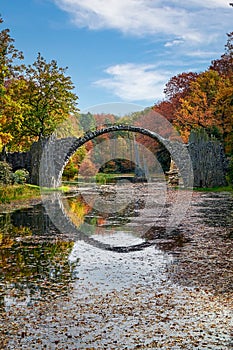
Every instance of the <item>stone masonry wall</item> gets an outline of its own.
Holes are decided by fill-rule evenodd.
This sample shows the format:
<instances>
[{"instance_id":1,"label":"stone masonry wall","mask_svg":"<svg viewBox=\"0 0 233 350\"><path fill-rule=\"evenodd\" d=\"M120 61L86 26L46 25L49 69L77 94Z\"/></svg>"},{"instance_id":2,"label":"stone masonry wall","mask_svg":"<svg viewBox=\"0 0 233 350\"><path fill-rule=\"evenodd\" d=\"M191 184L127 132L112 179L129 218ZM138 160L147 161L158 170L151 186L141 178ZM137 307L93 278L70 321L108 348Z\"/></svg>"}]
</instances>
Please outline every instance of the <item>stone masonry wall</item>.
<instances>
[{"instance_id":1,"label":"stone masonry wall","mask_svg":"<svg viewBox=\"0 0 233 350\"><path fill-rule=\"evenodd\" d=\"M33 144L29 152L21 153L6 153L6 161L12 165L14 171L20 168L26 168L30 173L30 183L48 187L58 187L61 183L61 179L64 168L72 154L81 146L86 142L102 134L113 131L126 130L140 133L155 139L165 147L178 167L186 187L209 187L224 186L227 184L226 179L227 164L223 149L220 143L213 139L209 139L203 131L194 132L191 134L188 147L180 142L172 142L149 130L134 126L126 125L113 125L102 129L88 132L82 137L78 138L71 138L59 139L51 138L42 140L37 143Z\"/></svg>"}]
</instances>

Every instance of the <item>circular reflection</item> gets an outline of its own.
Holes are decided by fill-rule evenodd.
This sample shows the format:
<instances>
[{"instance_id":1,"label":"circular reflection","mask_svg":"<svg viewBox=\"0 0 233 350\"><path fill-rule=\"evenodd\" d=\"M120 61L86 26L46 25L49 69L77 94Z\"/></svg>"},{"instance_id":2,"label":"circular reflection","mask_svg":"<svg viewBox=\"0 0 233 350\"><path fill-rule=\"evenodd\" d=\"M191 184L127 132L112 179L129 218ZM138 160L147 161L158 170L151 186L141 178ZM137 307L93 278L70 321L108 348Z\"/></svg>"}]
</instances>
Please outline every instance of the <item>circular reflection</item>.
<instances>
[{"instance_id":1,"label":"circular reflection","mask_svg":"<svg viewBox=\"0 0 233 350\"><path fill-rule=\"evenodd\" d=\"M109 215L119 215L125 211L128 215L129 221L120 226L126 230L130 227L137 231L140 235L145 235L150 228L156 226L157 220L160 216L166 202L167 186L164 173L151 149L153 144L148 139L155 139L167 149L179 169L182 179L176 192L175 200L171 208L170 214L165 225L167 233L178 227L188 208L191 200L192 191L183 191L183 186L192 188L192 164L186 147L173 127L167 119L150 109L149 109L139 112L136 119L131 119L132 123L128 129L132 131L138 130L150 137L146 139L142 137L141 142L134 141L134 147L137 147L137 153L141 156L135 157L135 164L144 179L144 187L138 189L128 180L116 181L115 185L107 186L101 186L96 181L97 172L105 163L117 158L133 161L126 149L122 148L116 151L115 140L110 140L94 145L94 151L99 154L101 159L95 163L96 170L94 183L86 181L88 186L84 186L81 180L82 169L81 165L78 183L80 193L88 206L100 216L105 218ZM49 216L54 224L61 232L77 239L82 239L93 245L93 241L89 236L96 226L84 221L77 227L67 200L55 195L51 202L44 194L45 179L49 178L51 182L57 184L60 169L64 167L72 153L71 148L78 142L78 138L70 138L70 132L63 131L62 139L57 140L53 134L43 151L40 167L40 183L43 202ZM145 159L152 158L157 167L157 175L161 181L152 181L153 177L150 171L145 171ZM128 104L109 104L101 107L112 109L112 114L117 114L114 108L123 109ZM127 130L127 128L116 126L111 129L108 122L109 131ZM84 130L84 144L90 140L88 134L89 130ZM130 215L128 208L137 213L135 223ZM99 122L97 118L96 130L100 130L104 121ZM98 230L105 233L109 228L103 225ZM99 248L108 250L108 245L100 243ZM140 198L142 204L139 210L134 203L138 204ZM123 139L129 136L121 134ZM148 221L148 212L150 212L150 221ZM113 157L106 151L108 149ZM100 105L97 110L102 110ZM59 130L63 130L60 125ZM144 195L150 193L153 195Z\"/></svg>"}]
</instances>

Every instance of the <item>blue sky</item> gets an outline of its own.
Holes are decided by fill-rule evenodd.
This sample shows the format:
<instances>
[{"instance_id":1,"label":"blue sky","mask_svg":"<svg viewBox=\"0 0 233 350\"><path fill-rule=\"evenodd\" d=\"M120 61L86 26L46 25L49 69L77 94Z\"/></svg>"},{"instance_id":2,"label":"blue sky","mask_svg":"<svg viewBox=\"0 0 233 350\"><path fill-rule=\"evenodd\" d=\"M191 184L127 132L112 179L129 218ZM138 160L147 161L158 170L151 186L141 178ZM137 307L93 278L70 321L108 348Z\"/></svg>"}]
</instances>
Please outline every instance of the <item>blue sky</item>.
<instances>
[{"instance_id":1,"label":"blue sky","mask_svg":"<svg viewBox=\"0 0 233 350\"><path fill-rule=\"evenodd\" d=\"M15 40L15 47L24 52L26 64L34 62L39 51L47 61L55 59L62 68L68 66L68 73L76 87L75 91L79 97L79 109L84 110L91 106L101 104L109 104L113 102L128 103L144 106L150 106L163 98L163 89L165 84L172 76L185 71L203 71L209 67L211 60L218 58L224 52L224 48L227 38L226 33L233 31L233 8L228 5L230 1L218 0L93 0L0 0L0 12L4 20L4 26L10 29L11 35Z\"/></svg>"}]
</instances>

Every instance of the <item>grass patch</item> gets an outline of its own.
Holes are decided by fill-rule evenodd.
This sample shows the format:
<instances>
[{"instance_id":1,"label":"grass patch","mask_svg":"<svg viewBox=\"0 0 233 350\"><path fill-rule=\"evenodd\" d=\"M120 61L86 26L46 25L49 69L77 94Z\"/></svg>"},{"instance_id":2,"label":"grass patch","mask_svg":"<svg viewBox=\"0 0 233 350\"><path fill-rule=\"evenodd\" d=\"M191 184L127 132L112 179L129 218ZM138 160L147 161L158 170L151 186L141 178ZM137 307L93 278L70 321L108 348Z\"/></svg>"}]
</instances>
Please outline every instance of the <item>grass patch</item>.
<instances>
[{"instance_id":1,"label":"grass patch","mask_svg":"<svg viewBox=\"0 0 233 350\"><path fill-rule=\"evenodd\" d=\"M113 182L113 183L122 178L122 179L127 178L132 178L136 175L131 173L127 174L99 173L98 173L94 176L87 176L89 177L79 176L80 177L73 179L75 180L63 180L62 183L66 185L75 186L77 186L81 184L96 183L100 185L108 184Z\"/></svg>"},{"instance_id":2,"label":"grass patch","mask_svg":"<svg viewBox=\"0 0 233 350\"><path fill-rule=\"evenodd\" d=\"M44 187L40 188L39 186L39 188L41 192L45 193L49 192L48 193L59 191L61 192L65 192L65 193L70 191L70 187L68 186L59 186L61 187L54 188Z\"/></svg>"},{"instance_id":3,"label":"grass patch","mask_svg":"<svg viewBox=\"0 0 233 350\"><path fill-rule=\"evenodd\" d=\"M113 174L109 174L99 173L96 176L96 183L100 185L106 184L110 182L113 182L116 177L117 179L117 176Z\"/></svg>"},{"instance_id":4,"label":"grass patch","mask_svg":"<svg viewBox=\"0 0 233 350\"><path fill-rule=\"evenodd\" d=\"M26 184L22 185L18 185L0 186L0 203L8 203L15 200L22 200L31 198L35 198L40 196L40 189L38 186L24 185Z\"/></svg>"},{"instance_id":5,"label":"grass patch","mask_svg":"<svg viewBox=\"0 0 233 350\"><path fill-rule=\"evenodd\" d=\"M205 188L193 188L194 191L205 192L227 192L225 191L229 192L233 192L233 187L231 186L226 186L224 187Z\"/></svg>"},{"instance_id":6,"label":"grass patch","mask_svg":"<svg viewBox=\"0 0 233 350\"><path fill-rule=\"evenodd\" d=\"M24 200L28 199L37 198L41 196L41 190L45 193L50 193L56 191L69 192L70 188L69 186L62 186L58 188L42 188L42 190L39 186L28 184L24 184L22 185L14 185L0 186L0 203L4 204L6 203L10 203L11 201Z\"/></svg>"}]
</instances>

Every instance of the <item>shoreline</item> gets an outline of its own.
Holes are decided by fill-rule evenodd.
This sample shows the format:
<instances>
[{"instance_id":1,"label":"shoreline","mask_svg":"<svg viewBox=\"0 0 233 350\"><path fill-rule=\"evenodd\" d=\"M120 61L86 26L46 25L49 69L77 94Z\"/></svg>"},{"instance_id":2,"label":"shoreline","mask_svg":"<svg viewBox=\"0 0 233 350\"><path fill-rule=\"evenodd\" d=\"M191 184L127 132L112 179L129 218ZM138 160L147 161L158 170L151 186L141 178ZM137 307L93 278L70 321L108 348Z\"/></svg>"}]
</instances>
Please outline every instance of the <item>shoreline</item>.
<instances>
[{"instance_id":1,"label":"shoreline","mask_svg":"<svg viewBox=\"0 0 233 350\"><path fill-rule=\"evenodd\" d=\"M10 197L17 197L13 199L7 198L5 202L0 200L0 214L4 213L8 213L17 210L30 207L34 205L40 204L42 202L41 191L40 187L35 185L26 184L22 185L17 186L13 185L7 186L7 190L9 190ZM229 186L225 187L211 188L194 188L190 190L201 193L207 192L205 193L216 192L229 192L229 193L233 192L233 188ZM72 191L72 187L66 185L55 189L51 188L45 189L47 193L57 191L68 192ZM14 191L17 191L17 187L19 189L19 193L26 189L29 189L28 198L26 193L23 197L21 192L20 194L15 194ZM175 186L171 189L176 190ZM1 191L0 194L1 196Z\"/></svg>"},{"instance_id":2,"label":"shoreline","mask_svg":"<svg viewBox=\"0 0 233 350\"><path fill-rule=\"evenodd\" d=\"M41 196L37 197L36 197L25 199L19 199L13 200L8 203L0 203L0 215L4 213L9 213L18 210L30 207L41 203L42 201Z\"/></svg>"}]
</instances>

